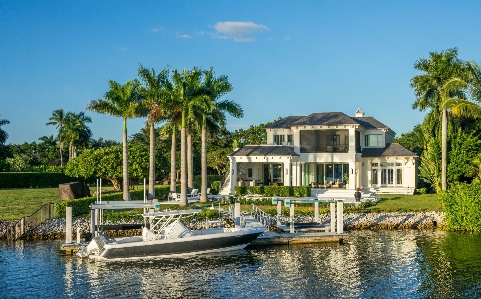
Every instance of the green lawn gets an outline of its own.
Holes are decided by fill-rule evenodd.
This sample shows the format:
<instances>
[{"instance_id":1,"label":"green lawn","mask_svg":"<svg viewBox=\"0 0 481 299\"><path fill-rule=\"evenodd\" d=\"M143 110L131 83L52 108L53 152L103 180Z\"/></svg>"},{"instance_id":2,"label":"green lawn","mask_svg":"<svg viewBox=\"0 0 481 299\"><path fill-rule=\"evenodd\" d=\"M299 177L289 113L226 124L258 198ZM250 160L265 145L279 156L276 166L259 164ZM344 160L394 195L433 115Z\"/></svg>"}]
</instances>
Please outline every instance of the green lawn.
<instances>
[{"instance_id":1,"label":"green lawn","mask_svg":"<svg viewBox=\"0 0 481 299\"><path fill-rule=\"evenodd\" d=\"M30 215L36 211L43 205L47 203L55 203L59 201L58 196L58 188L43 188L39 189L14 189L0 190L0 220L16 220L22 217ZM422 195L380 195L381 201L374 206L369 207L362 211L383 212L426 211L442 211L441 206L437 200L437 194L426 194ZM266 209L275 209L275 206L265 206ZM249 211L249 206L244 206L243 210ZM92 195L95 190L95 186L91 190ZM143 188L143 186L136 186L136 188ZM313 208L304 208L309 211Z\"/></svg>"},{"instance_id":2,"label":"green lawn","mask_svg":"<svg viewBox=\"0 0 481 299\"><path fill-rule=\"evenodd\" d=\"M381 201L375 206L369 208L372 209L388 212L397 211L442 211L441 205L437 199L437 194L431 194L411 195L413 196L405 195L384 195L380 195Z\"/></svg>"}]
</instances>

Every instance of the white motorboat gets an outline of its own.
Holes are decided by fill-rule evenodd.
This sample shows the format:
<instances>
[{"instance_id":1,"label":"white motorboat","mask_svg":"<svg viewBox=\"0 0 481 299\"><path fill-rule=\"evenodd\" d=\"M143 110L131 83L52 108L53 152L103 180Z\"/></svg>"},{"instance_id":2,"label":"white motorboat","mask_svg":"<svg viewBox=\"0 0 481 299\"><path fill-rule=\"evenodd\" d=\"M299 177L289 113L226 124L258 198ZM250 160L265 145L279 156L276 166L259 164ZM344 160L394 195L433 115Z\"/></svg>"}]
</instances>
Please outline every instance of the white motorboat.
<instances>
[{"instance_id":1,"label":"white motorboat","mask_svg":"<svg viewBox=\"0 0 481 299\"><path fill-rule=\"evenodd\" d=\"M89 244L80 248L77 255L94 259L106 260L151 257L169 257L190 254L196 254L243 249L266 230L262 228L210 228L198 230L190 230L181 222L181 218L196 214L202 210L178 210L176 211L170 211L147 213L142 215L150 228L143 227L142 236L138 236L115 239L110 239L106 236L102 234L93 238Z\"/></svg>"}]
</instances>

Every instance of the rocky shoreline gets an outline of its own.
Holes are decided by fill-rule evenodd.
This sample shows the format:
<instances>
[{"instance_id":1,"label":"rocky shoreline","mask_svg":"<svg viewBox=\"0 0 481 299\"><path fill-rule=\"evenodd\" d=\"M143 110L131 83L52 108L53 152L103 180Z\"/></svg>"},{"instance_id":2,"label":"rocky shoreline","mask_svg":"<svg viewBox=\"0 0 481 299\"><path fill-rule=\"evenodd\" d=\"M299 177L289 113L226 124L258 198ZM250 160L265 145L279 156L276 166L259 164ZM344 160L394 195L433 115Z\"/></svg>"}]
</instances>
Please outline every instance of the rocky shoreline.
<instances>
[{"instance_id":1,"label":"rocky shoreline","mask_svg":"<svg viewBox=\"0 0 481 299\"><path fill-rule=\"evenodd\" d=\"M394 213L354 213L344 214L344 231L365 229L372 230L420 229L418 230L441 228L445 226L444 217L444 212L410 212L400 213L396 212ZM65 219L60 218L47 221L28 233L25 239L61 239L65 238ZM75 241L77 228L80 228L82 238L84 238L85 233L89 232L90 222L88 219L78 218L73 221L72 237ZM106 232L109 237L118 237L140 235L142 230L136 229L137 230L115 231L108 231ZM0 221L0 239L6 239L6 235L7 227L16 222ZM326 214L320 214L320 222L327 225L330 224L330 216ZM203 227L204 223L194 221L188 225L190 229L198 229ZM312 217L300 217L295 220L298 222L313 222ZM233 225L233 223L225 222L222 224L227 227ZM288 217L284 217L283 222L288 222ZM128 224L135 224L135 222L131 222ZM115 224L113 223L104 223L107 224Z\"/></svg>"}]
</instances>

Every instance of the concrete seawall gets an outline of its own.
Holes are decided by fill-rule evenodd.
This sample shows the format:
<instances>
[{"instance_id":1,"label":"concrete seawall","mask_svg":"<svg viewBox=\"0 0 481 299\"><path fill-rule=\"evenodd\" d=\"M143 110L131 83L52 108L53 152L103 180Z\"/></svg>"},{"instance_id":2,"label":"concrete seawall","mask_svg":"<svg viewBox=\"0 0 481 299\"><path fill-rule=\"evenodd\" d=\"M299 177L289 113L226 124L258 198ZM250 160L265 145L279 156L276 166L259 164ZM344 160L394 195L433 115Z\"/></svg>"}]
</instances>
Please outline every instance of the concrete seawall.
<instances>
[{"instance_id":1,"label":"concrete seawall","mask_svg":"<svg viewBox=\"0 0 481 299\"><path fill-rule=\"evenodd\" d=\"M344 229L348 231L361 229L378 230L413 229L426 229L441 228L445 226L444 217L444 212L413 212L399 213L356 213L344 214ZM35 229L27 233L26 239L61 239L65 238L65 228L66 224L65 219L59 218L46 221ZM90 222L88 219L79 218L73 221L72 230L72 235L75 240L77 228L80 228L82 239L86 232L89 232ZM141 235L141 230L114 231L107 231L108 237L119 237L137 235ZM0 239L5 239L7 227L15 222L0 221ZM320 223L330 224L330 216L326 214L321 214L319 218ZM297 222L313 222L312 217L298 217ZM191 229L201 228L204 223L200 222L189 225ZM288 222L288 216L282 220ZM105 223L109 225L115 223ZM128 224L134 224L133 221Z\"/></svg>"}]
</instances>

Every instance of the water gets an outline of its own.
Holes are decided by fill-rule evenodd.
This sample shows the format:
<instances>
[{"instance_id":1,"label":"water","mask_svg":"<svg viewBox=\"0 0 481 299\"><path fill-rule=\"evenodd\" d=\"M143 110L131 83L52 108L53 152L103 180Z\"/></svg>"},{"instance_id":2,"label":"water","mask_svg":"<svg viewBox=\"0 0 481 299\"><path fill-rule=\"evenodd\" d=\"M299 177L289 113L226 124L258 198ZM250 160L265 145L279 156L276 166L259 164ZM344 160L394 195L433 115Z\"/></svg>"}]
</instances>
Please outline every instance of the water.
<instances>
[{"instance_id":1,"label":"water","mask_svg":"<svg viewBox=\"0 0 481 299\"><path fill-rule=\"evenodd\" d=\"M96 262L62 254L59 250L60 241L48 241L0 243L0 298L232 298L481 298L481 234L407 231L360 231L352 232L347 244L320 244L305 246L272 246L219 254L171 259L152 259L116 262Z\"/></svg>"}]
</instances>

